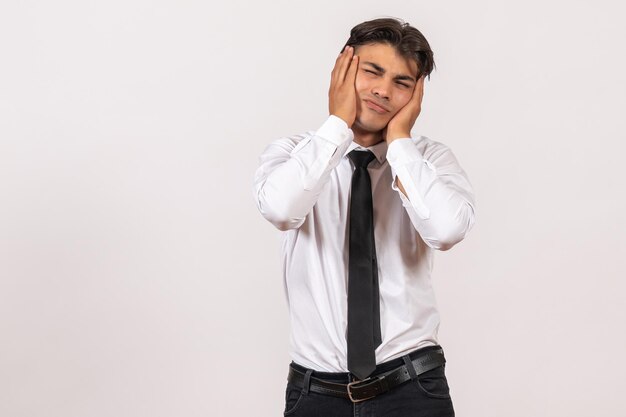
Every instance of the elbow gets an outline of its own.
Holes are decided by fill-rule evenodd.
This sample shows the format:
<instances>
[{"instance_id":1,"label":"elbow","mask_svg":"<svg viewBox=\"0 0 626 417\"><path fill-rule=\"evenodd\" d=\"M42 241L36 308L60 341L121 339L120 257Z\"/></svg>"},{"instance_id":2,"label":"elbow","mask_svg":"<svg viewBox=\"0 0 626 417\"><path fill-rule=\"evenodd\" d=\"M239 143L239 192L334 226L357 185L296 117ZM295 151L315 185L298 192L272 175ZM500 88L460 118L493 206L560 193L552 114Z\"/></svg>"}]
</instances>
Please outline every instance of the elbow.
<instances>
[{"instance_id":1,"label":"elbow","mask_svg":"<svg viewBox=\"0 0 626 417\"><path fill-rule=\"evenodd\" d=\"M464 240L467 235L473 226L475 220L473 207L471 205L467 204L462 212L462 215L455 216L455 220L442 223L442 227L440 227L438 235L432 239L424 239L428 246L436 250L447 251L463 240Z\"/></svg>"},{"instance_id":2,"label":"elbow","mask_svg":"<svg viewBox=\"0 0 626 417\"><path fill-rule=\"evenodd\" d=\"M463 240L464 236L462 237L456 236L452 236L444 238L427 238L423 239L426 244L433 249L441 251L447 251L449 250L462 240Z\"/></svg>"},{"instance_id":3,"label":"elbow","mask_svg":"<svg viewBox=\"0 0 626 417\"><path fill-rule=\"evenodd\" d=\"M285 219L267 218L278 230L282 231L286 231L299 228L303 222L296 219Z\"/></svg>"},{"instance_id":4,"label":"elbow","mask_svg":"<svg viewBox=\"0 0 626 417\"><path fill-rule=\"evenodd\" d=\"M294 215L293 210L286 204L280 204L280 202L275 202L275 204L269 204L264 199L260 198L257 201L257 206L262 216L279 230L281 231L285 231L298 228L304 223L305 218Z\"/></svg>"},{"instance_id":5,"label":"elbow","mask_svg":"<svg viewBox=\"0 0 626 417\"><path fill-rule=\"evenodd\" d=\"M447 251L449 250L462 240L463 240L464 236L463 237L457 238L452 238L444 239L433 242L431 242L429 246L436 250L443 251Z\"/></svg>"}]
</instances>

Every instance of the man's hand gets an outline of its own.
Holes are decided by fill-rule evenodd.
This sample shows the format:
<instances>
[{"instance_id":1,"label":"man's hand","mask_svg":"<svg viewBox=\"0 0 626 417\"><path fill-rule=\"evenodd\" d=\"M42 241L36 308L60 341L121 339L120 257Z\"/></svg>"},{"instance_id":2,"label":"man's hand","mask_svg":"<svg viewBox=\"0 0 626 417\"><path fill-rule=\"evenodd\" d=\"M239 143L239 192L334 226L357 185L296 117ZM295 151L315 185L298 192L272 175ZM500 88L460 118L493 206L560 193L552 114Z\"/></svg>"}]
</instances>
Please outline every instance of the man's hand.
<instances>
[{"instance_id":1,"label":"man's hand","mask_svg":"<svg viewBox=\"0 0 626 417\"><path fill-rule=\"evenodd\" d=\"M388 144L394 140L400 138L410 138L410 132L415 122L421 111L421 104L424 92L424 76L422 76L415 85L412 96L408 103L391 119L385 129L384 136Z\"/></svg>"},{"instance_id":2,"label":"man's hand","mask_svg":"<svg viewBox=\"0 0 626 417\"><path fill-rule=\"evenodd\" d=\"M331 75L331 82L329 90L329 110L330 114L339 117L345 121L350 128L354 122L356 117L356 99L355 80L359 57L354 55L354 48L347 46L344 50L338 57Z\"/></svg>"}]
</instances>

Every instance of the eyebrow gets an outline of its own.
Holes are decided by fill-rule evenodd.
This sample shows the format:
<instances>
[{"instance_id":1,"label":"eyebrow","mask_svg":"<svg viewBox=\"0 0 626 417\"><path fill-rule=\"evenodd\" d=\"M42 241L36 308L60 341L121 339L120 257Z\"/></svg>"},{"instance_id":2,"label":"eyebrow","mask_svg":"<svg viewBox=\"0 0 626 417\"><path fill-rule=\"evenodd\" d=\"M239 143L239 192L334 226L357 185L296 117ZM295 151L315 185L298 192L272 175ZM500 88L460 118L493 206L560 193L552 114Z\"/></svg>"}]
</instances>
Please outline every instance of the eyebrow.
<instances>
[{"instance_id":1,"label":"eyebrow","mask_svg":"<svg viewBox=\"0 0 626 417\"><path fill-rule=\"evenodd\" d=\"M415 78L408 75L402 74L397 75L393 78L396 80L407 80L411 81L415 83L416 82ZM372 62L364 62L364 64L367 64L371 66L378 71L384 74L386 70L377 64Z\"/></svg>"}]
</instances>

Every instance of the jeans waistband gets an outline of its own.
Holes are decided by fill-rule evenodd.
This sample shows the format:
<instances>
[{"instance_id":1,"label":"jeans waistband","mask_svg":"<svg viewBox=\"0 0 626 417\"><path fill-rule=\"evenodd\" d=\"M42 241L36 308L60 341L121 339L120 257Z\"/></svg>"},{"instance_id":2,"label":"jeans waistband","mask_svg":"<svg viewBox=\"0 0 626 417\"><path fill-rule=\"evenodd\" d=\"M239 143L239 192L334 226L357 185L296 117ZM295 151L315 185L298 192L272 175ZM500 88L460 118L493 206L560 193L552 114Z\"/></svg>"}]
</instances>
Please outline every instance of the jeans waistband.
<instances>
[{"instance_id":1,"label":"jeans waistband","mask_svg":"<svg viewBox=\"0 0 626 417\"><path fill-rule=\"evenodd\" d=\"M352 381L351 378L352 374L349 372L327 372L312 370L311 375L321 379L341 383L348 383ZM372 374L372 376L394 369L403 365L405 360L401 357L377 364L375 371ZM441 345L436 345L432 346L426 346L412 351L408 354L411 360L415 359L422 354L429 351L442 349ZM303 373L310 369L292 361L289 366Z\"/></svg>"}]
</instances>

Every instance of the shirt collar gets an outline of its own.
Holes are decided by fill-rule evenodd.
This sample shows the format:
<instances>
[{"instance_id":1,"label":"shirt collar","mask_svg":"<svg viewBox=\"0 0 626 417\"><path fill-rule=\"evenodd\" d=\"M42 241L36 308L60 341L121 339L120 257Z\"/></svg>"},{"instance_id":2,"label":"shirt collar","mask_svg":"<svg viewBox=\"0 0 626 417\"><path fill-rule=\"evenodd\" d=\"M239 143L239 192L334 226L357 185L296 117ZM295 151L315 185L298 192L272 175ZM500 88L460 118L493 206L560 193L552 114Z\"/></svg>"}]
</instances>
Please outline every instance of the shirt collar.
<instances>
[{"instance_id":1,"label":"shirt collar","mask_svg":"<svg viewBox=\"0 0 626 417\"><path fill-rule=\"evenodd\" d=\"M381 165L385 162L386 158L387 148L388 146L386 141L382 139L382 141L374 145L368 147L364 147L360 145L353 141L350 144L346 151L345 151L343 156L346 157L348 153L355 149L364 150L368 150L372 152L375 156L378 161Z\"/></svg>"}]
</instances>

